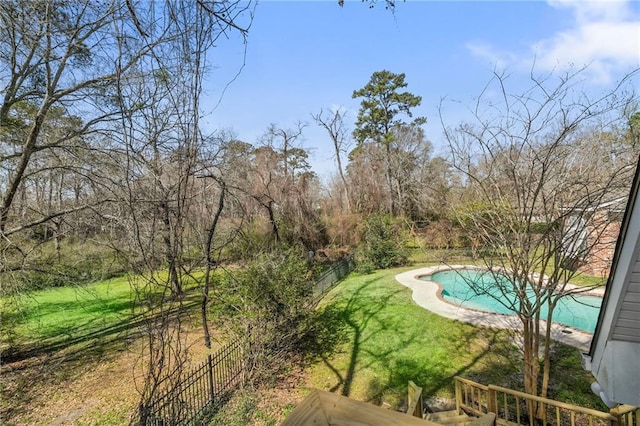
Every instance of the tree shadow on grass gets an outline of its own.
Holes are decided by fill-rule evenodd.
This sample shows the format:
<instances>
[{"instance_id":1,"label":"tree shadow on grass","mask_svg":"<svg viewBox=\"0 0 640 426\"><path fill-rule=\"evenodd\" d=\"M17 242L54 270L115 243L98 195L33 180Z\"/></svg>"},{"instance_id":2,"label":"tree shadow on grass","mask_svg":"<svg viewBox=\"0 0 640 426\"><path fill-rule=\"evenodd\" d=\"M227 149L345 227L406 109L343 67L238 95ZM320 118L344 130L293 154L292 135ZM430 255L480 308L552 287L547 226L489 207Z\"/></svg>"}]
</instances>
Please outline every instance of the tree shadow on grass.
<instances>
[{"instance_id":1,"label":"tree shadow on grass","mask_svg":"<svg viewBox=\"0 0 640 426\"><path fill-rule=\"evenodd\" d=\"M32 399L38 394L31 389L43 389L53 386L58 387L70 377L75 377L83 374L95 367L96 363L102 363L117 356L124 351L130 350L130 344L148 332L160 315L163 321L173 321L177 317L183 318L191 315L196 303L189 301L156 314L149 312L143 314L124 316L118 321L104 327L86 322L73 328L73 335L60 337L49 342L41 341L13 348L13 352L3 351L2 356L2 375L0 385L8 397L0 406L0 423L11 423L11 419L31 409ZM117 310L118 306L109 306Z\"/></svg>"},{"instance_id":2,"label":"tree shadow on grass","mask_svg":"<svg viewBox=\"0 0 640 426\"><path fill-rule=\"evenodd\" d=\"M500 330L487 330L480 329L459 336L452 332L451 339L459 339L453 347L447 349L446 356L435 358L427 362L423 360L418 360L409 356L380 354L374 357L376 362L387 366L387 377L381 377L369 384L367 391L367 399L371 402L378 404L382 403L386 393L390 391L396 394L396 402L406 399L408 382L412 381L421 387L425 398L432 396L444 394L453 395L454 381L455 376L466 376L471 372L475 379L476 372L484 369L489 364L487 360L489 357L502 366L502 360L498 360L492 350L495 345L499 345L500 337ZM485 350L473 349L473 355L461 364L456 365L456 360L461 357L466 357L470 352L471 348L475 346L474 341L483 338L488 338ZM481 364L482 368L477 367Z\"/></svg>"},{"instance_id":3,"label":"tree shadow on grass","mask_svg":"<svg viewBox=\"0 0 640 426\"><path fill-rule=\"evenodd\" d=\"M193 309L198 304L198 300L187 300L156 315L151 313L132 314L132 301L106 302L98 300L90 302L82 302L87 305L82 309L93 315L79 323L71 323L67 325L51 325L51 331L42 333L41 337L36 341L12 345L2 351L2 364L8 364L43 355L51 355L61 351L65 351L65 357L74 356L82 357L92 351L103 353L102 346L110 346L114 341L131 339L141 335L141 330L159 315L170 317L179 315ZM57 303L41 307L44 315L48 311L75 307L76 303L69 302ZM104 320L107 315L118 316L119 319Z\"/></svg>"},{"instance_id":4,"label":"tree shadow on grass","mask_svg":"<svg viewBox=\"0 0 640 426\"><path fill-rule=\"evenodd\" d=\"M334 352L327 350L318 357L332 373L334 380L327 385L329 391L350 397L354 391L354 384L360 371L384 369L384 374L377 374L365 384L365 400L380 405L391 393L393 401L392 405L398 405L406 396L408 382L412 381L423 388L424 395L453 394L454 377L464 375L474 379L491 378L497 375L513 376L518 364L513 358L514 348L505 337L504 331L470 326L445 328L447 343L441 348L428 348L438 356L431 357L427 356L421 358L420 347L415 347L425 340L423 335L424 327L406 327L406 310L384 310L388 304L399 303L407 304L405 300L395 299L398 295L406 293L403 288L380 286L380 291L376 287L382 278L375 276L356 286L346 301L334 301L324 307L327 322L334 323L334 339L330 345ZM343 357L334 358L335 348L344 347ZM358 381L358 394L362 394L362 384ZM347 360L342 365L340 358Z\"/></svg>"},{"instance_id":5,"label":"tree shadow on grass","mask_svg":"<svg viewBox=\"0 0 640 426\"><path fill-rule=\"evenodd\" d=\"M389 325L382 319L378 317L380 313L388 302L398 294L402 292L402 288L395 291L376 294L370 290L380 281L381 277L373 277L367 280L354 291L346 302L333 303L324 307L323 312L327 314L326 320L335 324L336 336L329 347L333 351L325 351L318 356L335 376L336 382L329 390L334 393L339 390L342 396L350 396L353 384L359 365L362 348L379 333L389 329ZM348 365L344 373L331 362L330 357L338 346L350 341ZM409 336L403 344L409 344L415 336ZM388 348L387 355L394 351L394 348Z\"/></svg>"}]
</instances>

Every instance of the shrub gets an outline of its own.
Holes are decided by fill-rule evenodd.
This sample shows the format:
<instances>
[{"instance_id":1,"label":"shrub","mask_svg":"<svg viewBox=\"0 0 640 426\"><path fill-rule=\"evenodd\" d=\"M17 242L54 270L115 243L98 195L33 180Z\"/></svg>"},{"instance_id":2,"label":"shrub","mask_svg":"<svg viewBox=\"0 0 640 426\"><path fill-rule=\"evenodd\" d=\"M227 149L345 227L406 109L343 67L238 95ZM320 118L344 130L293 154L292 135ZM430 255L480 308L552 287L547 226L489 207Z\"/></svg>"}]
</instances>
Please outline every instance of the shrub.
<instances>
[{"instance_id":1,"label":"shrub","mask_svg":"<svg viewBox=\"0 0 640 426\"><path fill-rule=\"evenodd\" d=\"M365 219L361 242L357 251L357 261L359 270L364 271L371 269L383 269L408 264L409 252L405 244L404 232L401 221L393 218L389 215L382 215L374 214Z\"/></svg>"},{"instance_id":2,"label":"shrub","mask_svg":"<svg viewBox=\"0 0 640 426\"><path fill-rule=\"evenodd\" d=\"M455 247L461 247L463 238L460 234L460 229L454 225L451 221L445 219L441 219L430 223L421 231L424 236L424 247L430 249L449 249Z\"/></svg>"},{"instance_id":3,"label":"shrub","mask_svg":"<svg viewBox=\"0 0 640 426\"><path fill-rule=\"evenodd\" d=\"M282 248L258 254L239 270L226 277L219 288L220 298L232 305L232 309L226 309L226 320L239 335L251 335L252 344L249 358L252 368L253 380L262 382L278 375L278 365L274 360L286 358L285 354L295 352L297 343L301 340L309 326L312 310L310 303L312 298L314 282L309 269L305 250L299 248Z\"/></svg>"}]
</instances>

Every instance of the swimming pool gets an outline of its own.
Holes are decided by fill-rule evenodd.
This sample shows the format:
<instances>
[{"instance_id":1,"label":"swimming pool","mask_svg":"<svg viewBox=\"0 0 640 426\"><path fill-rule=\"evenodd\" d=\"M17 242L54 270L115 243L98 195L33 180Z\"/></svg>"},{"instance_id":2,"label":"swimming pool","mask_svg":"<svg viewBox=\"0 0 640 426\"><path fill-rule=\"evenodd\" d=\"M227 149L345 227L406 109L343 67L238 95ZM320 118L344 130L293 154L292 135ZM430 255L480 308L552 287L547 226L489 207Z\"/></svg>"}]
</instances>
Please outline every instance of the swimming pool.
<instances>
[{"instance_id":1,"label":"swimming pool","mask_svg":"<svg viewBox=\"0 0 640 426\"><path fill-rule=\"evenodd\" d=\"M485 270L462 269L439 271L429 276L421 277L423 279L436 282L442 286L441 297L448 302L466 308L487 312L514 315L515 311L507 306L515 304L516 299L515 295L507 297L502 295L497 288L494 276ZM591 333L594 332L600 309L602 298L596 296L580 295L561 298L554 310L553 321ZM545 319L549 308L544 304L541 311L541 318ZM478 286L469 286L470 282L476 283ZM496 301L497 296L503 303ZM483 291L477 291L479 287Z\"/></svg>"}]
</instances>

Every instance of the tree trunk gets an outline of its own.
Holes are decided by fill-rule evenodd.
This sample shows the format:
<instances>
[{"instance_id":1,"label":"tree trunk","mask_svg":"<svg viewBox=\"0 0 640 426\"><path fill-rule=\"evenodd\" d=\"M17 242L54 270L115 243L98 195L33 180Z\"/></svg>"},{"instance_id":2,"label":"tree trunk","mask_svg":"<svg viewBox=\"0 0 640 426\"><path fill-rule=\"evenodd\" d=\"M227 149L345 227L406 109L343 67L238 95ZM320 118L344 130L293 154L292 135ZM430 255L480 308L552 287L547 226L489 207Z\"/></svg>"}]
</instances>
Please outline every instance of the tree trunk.
<instances>
[{"instance_id":1,"label":"tree trunk","mask_svg":"<svg viewBox=\"0 0 640 426\"><path fill-rule=\"evenodd\" d=\"M19 162L11 175L11 178L7 185L7 190L0 206L0 236L5 230L9 217L9 213L15 196L22 181L36 146L37 141L43 124L50 107L49 99L47 97L43 102L35 118L26 141L23 147Z\"/></svg>"},{"instance_id":2,"label":"tree trunk","mask_svg":"<svg viewBox=\"0 0 640 426\"><path fill-rule=\"evenodd\" d=\"M395 198L395 192L393 184L391 162L391 148L389 142L386 145L386 151L387 155L386 160L386 178L388 190L389 200L389 213L394 216L396 215L397 211L397 206Z\"/></svg>"},{"instance_id":3,"label":"tree trunk","mask_svg":"<svg viewBox=\"0 0 640 426\"><path fill-rule=\"evenodd\" d=\"M542 385L541 389L540 396L546 398L548 394L548 389L550 378L550 373L551 365L550 361L551 351L551 344L552 340L551 333L551 327L550 325L552 321L553 311L555 307L555 301L550 299L549 304L549 308L547 318L547 325L545 333L545 341L547 344L545 345L544 354L543 370Z\"/></svg>"},{"instance_id":4,"label":"tree trunk","mask_svg":"<svg viewBox=\"0 0 640 426\"><path fill-rule=\"evenodd\" d=\"M171 294L174 296L178 296L182 294L183 290L180 281L177 265L177 257L172 242L172 231L169 206L167 201L163 201L161 204L161 209L162 221L164 226L163 233L163 239L165 247L165 259L167 263L169 278L169 282L171 289Z\"/></svg>"},{"instance_id":5,"label":"tree trunk","mask_svg":"<svg viewBox=\"0 0 640 426\"><path fill-rule=\"evenodd\" d=\"M351 213L351 205L348 184L342 168L342 165L338 147L336 147L337 165L339 174L342 184L342 199L346 206L347 213Z\"/></svg>"},{"instance_id":6,"label":"tree trunk","mask_svg":"<svg viewBox=\"0 0 640 426\"><path fill-rule=\"evenodd\" d=\"M524 382L525 392L533 395L537 395L537 387L538 369L537 355L534 351L535 347L534 326L532 318L522 318L523 326L523 340L524 362Z\"/></svg>"},{"instance_id":7,"label":"tree trunk","mask_svg":"<svg viewBox=\"0 0 640 426\"><path fill-rule=\"evenodd\" d=\"M203 297L201 305L201 314L203 326L205 342L205 346L210 349L211 347L211 340L207 317L207 307L209 300L209 292L211 285L211 273L212 269L215 269L216 263L213 258L212 251L213 239L218 222L224 207L224 200L226 188L223 182L218 204L218 208L215 214L212 222L207 231L207 239L205 245L206 266L205 271L205 278L203 292Z\"/></svg>"},{"instance_id":8,"label":"tree trunk","mask_svg":"<svg viewBox=\"0 0 640 426\"><path fill-rule=\"evenodd\" d=\"M264 206L268 209L269 219L272 226L272 233L274 237L276 243L280 243L280 238L279 231L275 217L275 215L273 207L274 202L271 200Z\"/></svg>"}]
</instances>

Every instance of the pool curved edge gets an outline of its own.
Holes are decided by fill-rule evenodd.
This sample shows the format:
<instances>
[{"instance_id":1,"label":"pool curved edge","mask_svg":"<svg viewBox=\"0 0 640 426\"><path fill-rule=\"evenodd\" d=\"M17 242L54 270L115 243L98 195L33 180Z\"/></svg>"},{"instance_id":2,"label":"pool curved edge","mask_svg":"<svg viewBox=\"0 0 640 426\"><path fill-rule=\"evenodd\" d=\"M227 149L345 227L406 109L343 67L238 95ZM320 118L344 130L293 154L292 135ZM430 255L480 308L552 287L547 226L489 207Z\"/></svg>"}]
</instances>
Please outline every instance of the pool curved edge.
<instances>
[{"instance_id":1,"label":"pool curved edge","mask_svg":"<svg viewBox=\"0 0 640 426\"><path fill-rule=\"evenodd\" d=\"M416 304L440 316L480 326L519 330L523 329L521 323L515 315L497 314L462 308L444 301L440 295L441 288L439 284L423 278L438 272L454 269L483 269L476 266L462 265L439 266L427 267L412 270L396 275L396 281L412 290L412 298ZM593 335L561 324L552 323L551 328L551 335L553 339L572 346L584 351L588 351ZM545 331L546 321L541 321L541 332Z\"/></svg>"}]
</instances>

